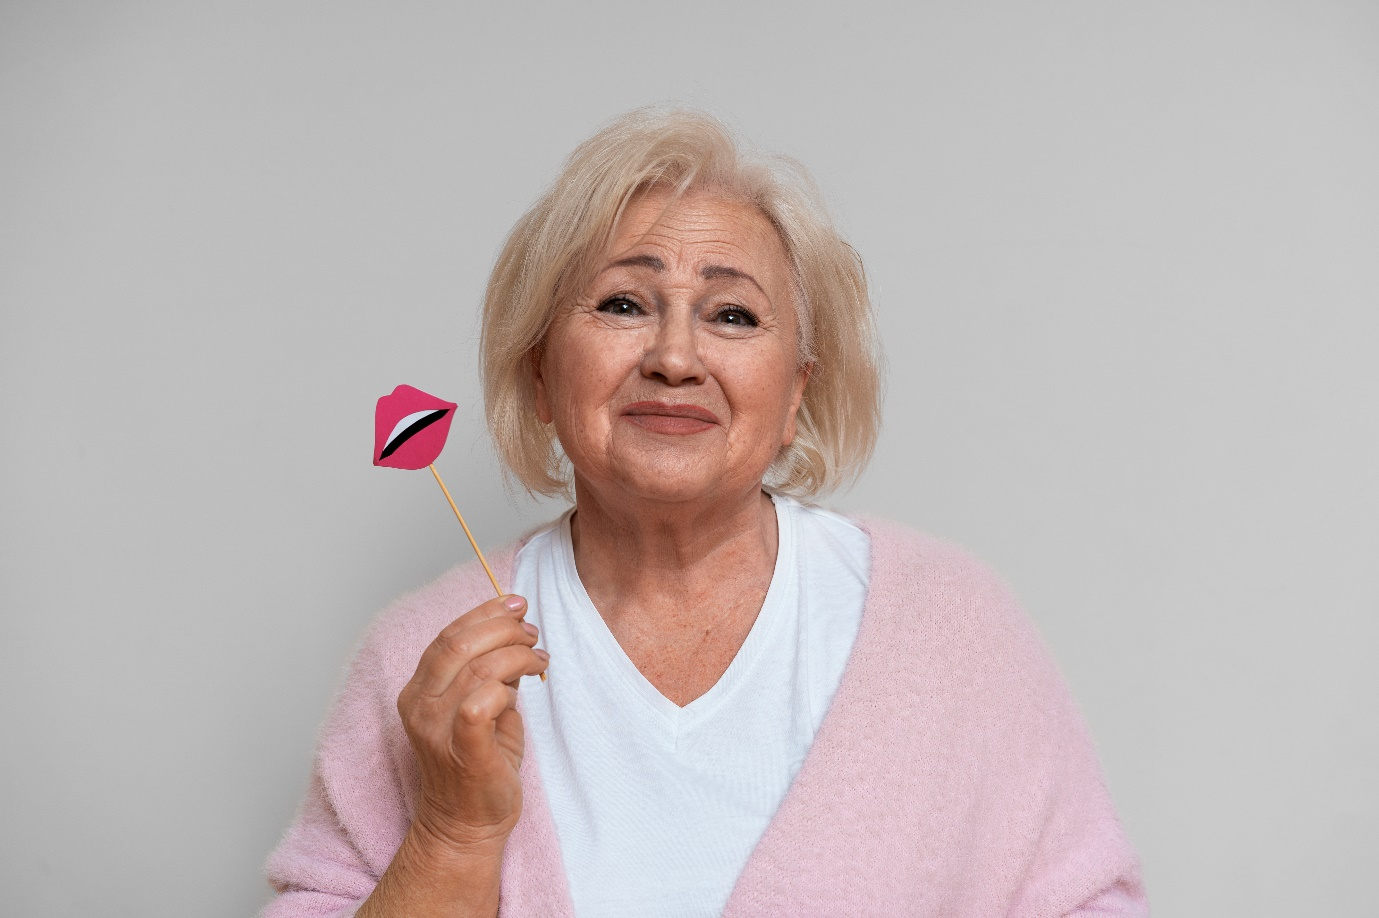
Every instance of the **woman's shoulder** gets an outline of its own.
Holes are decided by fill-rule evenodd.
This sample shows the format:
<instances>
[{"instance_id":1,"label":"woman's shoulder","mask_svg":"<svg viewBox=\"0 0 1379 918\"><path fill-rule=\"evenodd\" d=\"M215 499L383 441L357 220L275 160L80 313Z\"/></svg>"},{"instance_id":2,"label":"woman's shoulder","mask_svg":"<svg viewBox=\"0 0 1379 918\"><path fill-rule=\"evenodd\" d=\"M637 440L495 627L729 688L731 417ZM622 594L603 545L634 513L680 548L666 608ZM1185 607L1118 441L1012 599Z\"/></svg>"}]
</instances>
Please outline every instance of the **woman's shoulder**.
<instances>
[{"instance_id":1,"label":"woman's shoulder","mask_svg":"<svg viewBox=\"0 0 1379 918\"><path fill-rule=\"evenodd\" d=\"M871 567L868 586L868 616L902 631L953 646L990 649L993 643L1022 645L1037 654L1045 653L1037 628L1021 606L1007 581L990 565L964 547L898 522L869 516L849 517L868 534L871 542Z\"/></svg>"},{"instance_id":2,"label":"woman's shoulder","mask_svg":"<svg viewBox=\"0 0 1379 918\"><path fill-rule=\"evenodd\" d=\"M994 591L1008 592L1005 582L989 565L960 545L899 522L875 516L842 513L798 499L776 497L777 501L839 537L856 536L862 548L861 556L868 559L868 594L873 597L879 590L884 599L894 591L898 598L915 595L915 590L922 586L928 590L939 587L945 592L959 594Z\"/></svg>"},{"instance_id":3,"label":"woman's shoulder","mask_svg":"<svg viewBox=\"0 0 1379 918\"><path fill-rule=\"evenodd\" d=\"M871 544L873 575L905 579L922 578L941 581L954 585L967 584L973 587L1004 586L1004 582L989 565L967 549L955 543L896 521L868 515L847 515L847 519L867 534Z\"/></svg>"}]
</instances>

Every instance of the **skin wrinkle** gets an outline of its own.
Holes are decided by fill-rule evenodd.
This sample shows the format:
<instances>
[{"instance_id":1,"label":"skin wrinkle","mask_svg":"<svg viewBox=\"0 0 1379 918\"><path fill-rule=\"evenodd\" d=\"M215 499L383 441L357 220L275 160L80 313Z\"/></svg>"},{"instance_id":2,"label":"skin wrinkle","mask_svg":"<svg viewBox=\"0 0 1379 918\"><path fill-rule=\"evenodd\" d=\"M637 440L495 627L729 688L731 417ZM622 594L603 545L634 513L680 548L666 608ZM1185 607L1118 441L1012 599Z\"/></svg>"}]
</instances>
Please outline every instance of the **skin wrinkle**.
<instances>
[{"instance_id":1,"label":"skin wrinkle","mask_svg":"<svg viewBox=\"0 0 1379 918\"><path fill-rule=\"evenodd\" d=\"M711 688L737 653L760 609L774 569L777 537L774 510L760 484L780 448L793 440L795 416L810 367L799 360L797 319L789 260L776 228L752 205L702 191L668 202L655 190L633 200L587 289L559 313L534 363L538 415L554 425L574 469L578 511L572 525L578 571L595 606L633 663L667 697L682 705ZM627 418L625 407L644 402L697 405L713 413L719 422L689 434L658 428L665 418Z\"/></svg>"},{"instance_id":2,"label":"skin wrinkle","mask_svg":"<svg viewBox=\"0 0 1379 918\"><path fill-rule=\"evenodd\" d=\"M701 267L698 272L700 277L706 280L721 278L744 279L750 282L765 295L769 295L757 280L752 275L732 266L708 264ZM603 270L622 267L646 267L659 274L666 272L665 261L654 255L644 254L618 259Z\"/></svg>"}]
</instances>

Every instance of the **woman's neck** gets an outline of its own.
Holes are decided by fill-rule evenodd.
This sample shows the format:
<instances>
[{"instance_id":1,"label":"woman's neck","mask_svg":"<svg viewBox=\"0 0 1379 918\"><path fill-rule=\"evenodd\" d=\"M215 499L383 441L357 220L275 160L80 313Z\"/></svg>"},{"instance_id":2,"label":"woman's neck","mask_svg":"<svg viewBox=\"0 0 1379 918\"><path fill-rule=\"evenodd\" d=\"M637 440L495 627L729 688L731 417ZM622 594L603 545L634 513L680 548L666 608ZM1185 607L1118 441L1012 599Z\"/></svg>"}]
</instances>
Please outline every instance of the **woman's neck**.
<instances>
[{"instance_id":1,"label":"woman's neck","mask_svg":"<svg viewBox=\"0 0 1379 918\"><path fill-rule=\"evenodd\" d=\"M712 501L697 505L607 500L577 482L577 510L571 524L577 570L591 600L633 663L668 698L683 705L711 687L736 654L760 610L774 571L778 539L775 511L770 498L758 488L731 500L715 494Z\"/></svg>"}]
</instances>

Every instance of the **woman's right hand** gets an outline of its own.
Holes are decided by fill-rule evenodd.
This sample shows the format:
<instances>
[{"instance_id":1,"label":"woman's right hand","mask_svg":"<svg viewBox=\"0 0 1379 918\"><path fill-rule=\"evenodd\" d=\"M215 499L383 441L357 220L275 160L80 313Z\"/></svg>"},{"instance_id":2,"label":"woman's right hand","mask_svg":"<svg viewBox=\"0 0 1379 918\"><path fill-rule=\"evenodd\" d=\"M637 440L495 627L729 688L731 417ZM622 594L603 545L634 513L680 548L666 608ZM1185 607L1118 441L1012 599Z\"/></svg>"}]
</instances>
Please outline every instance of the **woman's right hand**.
<instances>
[{"instance_id":1,"label":"woman's right hand","mask_svg":"<svg viewBox=\"0 0 1379 918\"><path fill-rule=\"evenodd\" d=\"M399 695L398 709L417 761L421 788L411 829L372 893L356 913L359 918L494 918L498 909L502 852L521 811L521 784L518 771L523 755L523 727L515 707L519 677L544 672L549 656L534 647L537 629L521 621L527 605L520 596L495 598L469 611L447 626L423 652L415 674Z\"/></svg>"},{"instance_id":2,"label":"woman's right hand","mask_svg":"<svg viewBox=\"0 0 1379 918\"><path fill-rule=\"evenodd\" d=\"M398 696L398 710L416 757L421 782L413 828L414 841L443 855L499 856L522 810L519 771L524 749L522 721L515 708L519 678L544 672L549 658L544 650L536 649L537 628L521 620L527 608L524 598L512 594L483 603L450 623L422 653L415 675Z\"/></svg>"}]
</instances>

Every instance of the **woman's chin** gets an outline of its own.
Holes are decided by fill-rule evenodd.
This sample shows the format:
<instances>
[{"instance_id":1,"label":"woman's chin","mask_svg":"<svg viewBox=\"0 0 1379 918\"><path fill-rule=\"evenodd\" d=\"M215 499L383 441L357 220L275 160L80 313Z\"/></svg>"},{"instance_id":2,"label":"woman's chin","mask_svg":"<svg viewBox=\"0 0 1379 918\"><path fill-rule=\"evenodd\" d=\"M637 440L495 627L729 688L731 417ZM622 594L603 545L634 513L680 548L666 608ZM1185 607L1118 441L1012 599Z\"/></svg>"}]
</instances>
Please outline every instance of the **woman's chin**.
<instances>
[{"instance_id":1,"label":"woman's chin","mask_svg":"<svg viewBox=\"0 0 1379 918\"><path fill-rule=\"evenodd\" d=\"M655 502L674 503L692 502L701 499L722 497L721 483L716 476L705 474L688 474L661 469L657 470L636 470L622 478L622 492L638 499Z\"/></svg>"},{"instance_id":2,"label":"woman's chin","mask_svg":"<svg viewBox=\"0 0 1379 918\"><path fill-rule=\"evenodd\" d=\"M585 476L576 476L585 484L579 490L582 494L604 500L616 500L643 501L655 503L691 503L702 500L721 502L731 491L736 476L726 475L720 467L679 466L675 463L661 462L633 461L617 462L612 476L602 484ZM753 493L756 487L749 482L743 489L744 493Z\"/></svg>"},{"instance_id":3,"label":"woman's chin","mask_svg":"<svg viewBox=\"0 0 1379 918\"><path fill-rule=\"evenodd\" d=\"M702 500L722 502L739 490L745 498L756 492L773 456L768 455L745 457L722 438L710 432L687 436L656 436L631 424L620 429L616 428L603 449L577 452L569 457L574 467L578 495L600 501L642 501L658 503L691 503Z\"/></svg>"}]
</instances>

